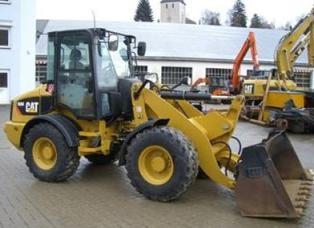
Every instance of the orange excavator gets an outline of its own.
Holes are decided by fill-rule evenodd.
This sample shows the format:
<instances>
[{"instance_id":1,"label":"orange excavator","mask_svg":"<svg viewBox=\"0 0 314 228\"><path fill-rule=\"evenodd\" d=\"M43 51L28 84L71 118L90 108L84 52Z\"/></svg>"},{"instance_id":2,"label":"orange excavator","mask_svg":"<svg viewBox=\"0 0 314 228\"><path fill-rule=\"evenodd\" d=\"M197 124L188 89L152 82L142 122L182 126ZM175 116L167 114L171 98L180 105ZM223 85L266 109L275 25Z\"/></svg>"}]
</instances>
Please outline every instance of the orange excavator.
<instances>
[{"instance_id":1,"label":"orange excavator","mask_svg":"<svg viewBox=\"0 0 314 228\"><path fill-rule=\"evenodd\" d=\"M249 32L249 34L247 38L243 44L242 47L236 57L234 62L232 74L231 79L229 83L226 83L229 85L220 86L213 88L212 93L212 94L217 95L232 95L241 93L242 86L239 74L240 68L244 58L246 55L249 49L251 50L251 55L253 63L253 72L258 72L259 68L259 63L256 44L256 40L255 37L254 32ZM211 87L211 82L210 77L201 77L196 80L193 84L191 89L193 90L199 85L203 83L204 83L210 87Z\"/></svg>"}]
</instances>

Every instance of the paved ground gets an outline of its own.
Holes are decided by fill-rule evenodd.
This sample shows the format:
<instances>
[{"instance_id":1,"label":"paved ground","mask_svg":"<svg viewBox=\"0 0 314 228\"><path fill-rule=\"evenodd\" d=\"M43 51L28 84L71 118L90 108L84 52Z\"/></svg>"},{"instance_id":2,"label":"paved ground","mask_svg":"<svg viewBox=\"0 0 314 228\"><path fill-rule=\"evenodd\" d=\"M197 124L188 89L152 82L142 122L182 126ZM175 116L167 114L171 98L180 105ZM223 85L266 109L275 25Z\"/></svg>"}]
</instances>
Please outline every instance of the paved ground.
<instances>
[{"instance_id":1,"label":"paved ground","mask_svg":"<svg viewBox=\"0 0 314 228\"><path fill-rule=\"evenodd\" d=\"M0 227L105 227L244 227L313 227L314 221L314 199L313 195L305 217L297 221L258 219L253 219L241 217L235 205L233 193L206 180L198 180L193 186L180 200L170 203L159 203L150 201L144 198L135 191L127 180L124 169L113 165L104 167L95 167L83 159L77 173L68 181L64 183L52 184L40 182L33 178L25 166L22 153L16 150L8 143L2 130L0 130ZM291 135L292 140L305 167L314 168L314 135ZM240 123L236 134L246 145L259 142L268 133L266 129L246 123ZM8 109L0 105L0 126L8 117Z\"/></svg>"}]
</instances>

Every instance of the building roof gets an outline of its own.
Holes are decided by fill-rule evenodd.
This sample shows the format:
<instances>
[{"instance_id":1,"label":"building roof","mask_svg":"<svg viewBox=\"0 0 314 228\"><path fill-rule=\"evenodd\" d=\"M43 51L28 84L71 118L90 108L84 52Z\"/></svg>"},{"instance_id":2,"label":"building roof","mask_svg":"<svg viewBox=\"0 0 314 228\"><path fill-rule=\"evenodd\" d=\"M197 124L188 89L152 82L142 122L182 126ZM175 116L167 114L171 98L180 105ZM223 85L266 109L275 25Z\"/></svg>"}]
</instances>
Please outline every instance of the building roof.
<instances>
[{"instance_id":1,"label":"building roof","mask_svg":"<svg viewBox=\"0 0 314 228\"><path fill-rule=\"evenodd\" d=\"M250 30L254 32L257 40L257 47L259 59L262 61L272 63L274 58L274 52L279 41L288 31L265 29L254 29L233 27L201 25L161 23L139 22L120 22L98 21L96 26L105 28L109 30L136 36L138 41L146 41L147 45L147 49L145 59L159 60L202 61L231 62L233 61L247 37ZM94 26L92 21L50 20L45 27L44 34L53 31L57 31L74 29L90 28ZM37 51L37 55L47 55L47 35L42 35L36 45ZM302 53L304 54L299 58L298 63L306 63L306 53ZM245 57L249 60L251 59L249 54Z\"/></svg>"},{"instance_id":2,"label":"building roof","mask_svg":"<svg viewBox=\"0 0 314 228\"><path fill-rule=\"evenodd\" d=\"M161 3L165 3L176 2L180 2L184 4L185 5L187 4L183 1L185 0L162 0Z\"/></svg>"}]
</instances>

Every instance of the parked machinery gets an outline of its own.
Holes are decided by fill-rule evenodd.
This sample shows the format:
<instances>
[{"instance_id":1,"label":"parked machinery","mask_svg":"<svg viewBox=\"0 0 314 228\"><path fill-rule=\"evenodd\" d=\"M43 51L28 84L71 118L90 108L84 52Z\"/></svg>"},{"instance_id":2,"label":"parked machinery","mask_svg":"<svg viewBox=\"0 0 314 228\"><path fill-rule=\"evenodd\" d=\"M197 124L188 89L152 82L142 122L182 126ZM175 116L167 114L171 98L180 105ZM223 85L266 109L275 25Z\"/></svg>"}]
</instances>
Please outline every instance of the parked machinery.
<instances>
[{"instance_id":1,"label":"parked machinery","mask_svg":"<svg viewBox=\"0 0 314 228\"><path fill-rule=\"evenodd\" d=\"M313 180L312 172L303 168L289 140L283 131L273 132L264 142L243 149L242 153L233 153L228 144L236 126L244 100L243 96L237 96L226 113L212 111L205 114L193 107L187 100L211 100L211 94L176 91L166 88L159 84L147 79L143 82L135 80L132 74L134 56L132 54L136 44L135 37L97 28L93 29L53 32L49 33L48 52L48 82L29 92L16 97L12 102L10 120L5 123L4 130L11 143L17 148L24 151L24 157L31 173L40 180L50 182L64 181L74 174L79 164L80 157L84 157L92 162L105 164L118 160L119 165L125 165L131 184L142 194L152 200L169 201L179 198L193 183L200 169L213 181L235 191L237 202L243 215L258 217L284 217L295 218L301 216L310 192L309 188ZM138 55L143 55L145 51L144 42L137 45Z\"/></svg>"},{"instance_id":2,"label":"parked machinery","mask_svg":"<svg viewBox=\"0 0 314 228\"><path fill-rule=\"evenodd\" d=\"M223 86L214 86L211 81L211 77L201 77L196 80L193 84L191 89L194 90L199 84L205 83L211 89L208 91L214 95L221 96L221 95L226 96L240 94L242 89L242 85L239 73L240 72L240 68L244 58L249 50L251 50L251 56L253 63L253 72L257 73L259 70L259 64L257 52L255 36L253 32L250 32L247 38L243 44L235 59L233 66L232 72L231 79L226 81Z\"/></svg>"},{"instance_id":3,"label":"parked machinery","mask_svg":"<svg viewBox=\"0 0 314 228\"><path fill-rule=\"evenodd\" d=\"M296 84L289 79L293 79L293 69L295 62L306 48L308 51L308 63L313 66L314 62L314 8L311 13L298 23L293 30L283 37L278 45L276 52L277 80L273 80L271 75L266 80L259 80L253 79L245 80L243 84L244 90L243 90L246 100L245 111L242 116L254 122L269 125L275 124L282 125L282 124L290 130L297 133L304 132L314 131L314 119L312 107L306 107L305 100L305 93L296 91Z\"/></svg>"}]
</instances>

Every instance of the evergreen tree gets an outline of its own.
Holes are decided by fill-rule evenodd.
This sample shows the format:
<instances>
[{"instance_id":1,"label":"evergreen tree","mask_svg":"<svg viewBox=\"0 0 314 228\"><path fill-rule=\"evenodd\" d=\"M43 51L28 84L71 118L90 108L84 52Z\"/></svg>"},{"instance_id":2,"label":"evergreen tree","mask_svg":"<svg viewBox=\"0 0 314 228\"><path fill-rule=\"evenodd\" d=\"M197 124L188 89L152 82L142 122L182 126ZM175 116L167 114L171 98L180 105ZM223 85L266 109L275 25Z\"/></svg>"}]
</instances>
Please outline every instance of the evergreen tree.
<instances>
[{"instance_id":1,"label":"evergreen tree","mask_svg":"<svg viewBox=\"0 0 314 228\"><path fill-rule=\"evenodd\" d=\"M274 24L270 23L269 23L262 17L256 14L254 14L251 20L250 28L264 28L271 29L275 28Z\"/></svg>"},{"instance_id":2,"label":"evergreen tree","mask_svg":"<svg viewBox=\"0 0 314 228\"><path fill-rule=\"evenodd\" d=\"M288 22L283 26L279 27L279 29L283 30L290 31L294 28L293 27L290 22Z\"/></svg>"},{"instance_id":3,"label":"evergreen tree","mask_svg":"<svg viewBox=\"0 0 314 228\"><path fill-rule=\"evenodd\" d=\"M230 26L237 27L247 27L247 19L245 7L244 3L240 0L236 0L236 1L233 7L229 12L229 14Z\"/></svg>"},{"instance_id":4,"label":"evergreen tree","mask_svg":"<svg viewBox=\"0 0 314 228\"><path fill-rule=\"evenodd\" d=\"M137 21L152 22L153 20L153 12L149 2L149 0L140 0L138 4L134 18L135 21Z\"/></svg>"},{"instance_id":5,"label":"evergreen tree","mask_svg":"<svg viewBox=\"0 0 314 228\"><path fill-rule=\"evenodd\" d=\"M208 10L204 10L206 11L203 11L202 16L200 20L200 24L209 25L221 25L220 20L220 15L219 13Z\"/></svg>"},{"instance_id":6,"label":"evergreen tree","mask_svg":"<svg viewBox=\"0 0 314 228\"><path fill-rule=\"evenodd\" d=\"M262 24L260 16L256 14L254 14L251 20L251 23L250 28L261 28L262 26Z\"/></svg>"}]
</instances>

